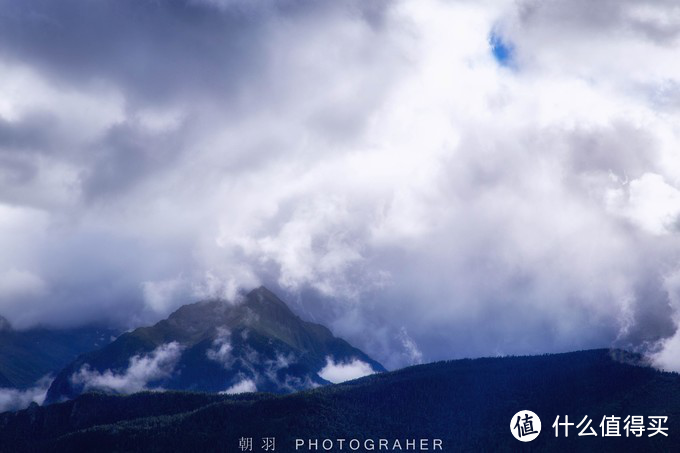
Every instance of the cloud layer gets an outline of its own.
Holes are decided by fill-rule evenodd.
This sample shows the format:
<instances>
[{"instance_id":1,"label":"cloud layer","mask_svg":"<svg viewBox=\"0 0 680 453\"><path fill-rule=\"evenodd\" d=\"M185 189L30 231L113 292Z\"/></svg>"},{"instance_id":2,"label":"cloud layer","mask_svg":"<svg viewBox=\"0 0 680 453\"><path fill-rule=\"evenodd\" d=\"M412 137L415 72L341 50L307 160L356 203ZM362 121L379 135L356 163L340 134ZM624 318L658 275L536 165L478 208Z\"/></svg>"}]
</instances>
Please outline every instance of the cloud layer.
<instances>
[{"instance_id":1,"label":"cloud layer","mask_svg":"<svg viewBox=\"0 0 680 453\"><path fill-rule=\"evenodd\" d=\"M317 373L324 379L333 383L339 383L355 379L369 375L374 374L375 372L370 365L358 359L354 359L346 363L336 362L331 358L327 357L325 366Z\"/></svg>"},{"instance_id":2,"label":"cloud layer","mask_svg":"<svg viewBox=\"0 0 680 453\"><path fill-rule=\"evenodd\" d=\"M42 404L45 399L48 389L52 381L51 377L45 377L36 382L34 387L23 390L12 388L0 388L0 412L19 410L27 407L32 403Z\"/></svg>"},{"instance_id":3,"label":"cloud layer","mask_svg":"<svg viewBox=\"0 0 680 453\"><path fill-rule=\"evenodd\" d=\"M230 394L237 394L255 392L258 390L254 381L250 379L244 379L226 389L224 392L219 393Z\"/></svg>"},{"instance_id":4,"label":"cloud layer","mask_svg":"<svg viewBox=\"0 0 680 453\"><path fill-rule=\"evenodd\" d=\"M93 389L125 394L133 393L152 388L154 383L171 376L174 370L175 366L181 355L182 348L176 341L160 346L147 355L136 355L131 358L127 369L120 372L115 372L109 369L102 372L91 369L89 365L83 365L80 370L72 375L70 379L72 383L81 386L84 391Z\"/></svg>"},{"instance_id":5,"label":"cloud layer","mask_svg":"<svg viewBox=\"0 0 680 453\"><path fill-rule=\"evenodd\" d=\"M262 282L284 293L305 315L327 324L389 366L451 357L558 351L592 347L620 346L653 350L664 367L680 369L677 359L678 295L680 202L680 65L675 57L680 31L680 16L673 2L589 1L450 2L435 0L377 2L288 0L282 2L197 0L62 2L0 0L0 250L0 311L16 325L75 324L103 318L130 325L156 320L181 304L203 296L232 296ZM492 47L500 42L510 50L501 63Z\"/></svg>"}]
</instances>

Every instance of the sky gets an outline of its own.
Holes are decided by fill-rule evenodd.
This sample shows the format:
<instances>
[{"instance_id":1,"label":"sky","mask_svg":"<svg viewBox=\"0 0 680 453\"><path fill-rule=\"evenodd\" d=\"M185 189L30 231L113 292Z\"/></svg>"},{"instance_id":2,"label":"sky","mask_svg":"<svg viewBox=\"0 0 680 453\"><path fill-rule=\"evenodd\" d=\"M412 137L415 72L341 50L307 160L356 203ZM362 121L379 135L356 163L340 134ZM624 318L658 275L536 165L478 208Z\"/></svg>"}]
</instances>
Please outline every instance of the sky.
<instances>
[{"instance_id":1,"label":"sky","mask_svg":"<svg viewBox=\"0 0 680 453\"><path fill-rule=\"evenodd\" d=\"M236 301L241 293L265 283L304 317L324 324L390 368L448 358L546 353L598 347L622 347L644 352L660 368L680 370L680 59L680 8L674 1L582 0L453 1L449 0L0 0L0 312L18 329L44 324L61 327L104 321L128 328L155 322L185 303L214 296Z\"/></svg>"}]
</instances>

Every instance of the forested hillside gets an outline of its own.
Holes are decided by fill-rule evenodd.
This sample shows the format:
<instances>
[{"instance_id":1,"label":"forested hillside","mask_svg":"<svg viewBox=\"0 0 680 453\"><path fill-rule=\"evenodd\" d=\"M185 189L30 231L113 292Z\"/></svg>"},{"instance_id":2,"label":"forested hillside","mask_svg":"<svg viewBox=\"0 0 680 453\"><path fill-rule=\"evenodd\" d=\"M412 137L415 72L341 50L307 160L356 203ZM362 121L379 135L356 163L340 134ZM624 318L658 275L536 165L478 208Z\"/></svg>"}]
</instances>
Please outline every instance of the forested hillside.
<instances>
[{"instance_id":1,"label":"forested hillside","mask_svg":"<svg viewBox=\"0 0 680 453\"><path fill-rule=\"evenodd\" d=\"M520 448L532 451L673 451L680 433L680 376L637 365L638 357L618 351L592 350L564 354L524 357L490 358L433 363L375 375L350 382L284 396L257 394L234 396L193 393L142 393L126 397L107 395L83 395L73 401L4 414L0 418L0 448L4 451L237 451L239 437L253 437L256 452L262 437L276 437L277 451L293 451L295 438L371 438L375 439L442 438L445 451L516 451ZM625 438L602 437L599 425L603 415L659 415L668 417L669 436ZM532 410L542 418L543 432L531 444L521 444L510 435L509 426L513 414L522 409ZM569 438L555 438L551 425L557 415L567 415L577 423L584 416L590 416L597 437L580 437L573 426Z\"/></svg>"}]
</instances>

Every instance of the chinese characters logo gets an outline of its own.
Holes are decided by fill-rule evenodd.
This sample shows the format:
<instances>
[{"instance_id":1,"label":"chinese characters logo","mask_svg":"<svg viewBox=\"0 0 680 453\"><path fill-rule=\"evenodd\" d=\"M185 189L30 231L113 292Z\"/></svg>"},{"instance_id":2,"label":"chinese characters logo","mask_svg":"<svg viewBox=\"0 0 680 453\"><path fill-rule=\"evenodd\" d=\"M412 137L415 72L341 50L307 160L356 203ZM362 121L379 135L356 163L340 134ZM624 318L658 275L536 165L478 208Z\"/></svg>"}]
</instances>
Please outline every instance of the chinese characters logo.
<instances>
[{"instance_id":1,"label":"chinese characters logo","mask_svg":"<svg viewBox=\"0 0 680 453\"><path fill-rule=\"evenodd\" d=\"M541 422L538 416L533 411L524 410L516 413L512 418L510 424L510 429L514 437L523 442L529 442L535 439L540 434L541 428Z\"/></svg>"},{"instance_id":2,"label":"chinese characters logo","mask_svg":"<svg viewBox=\"0 0 680 453\"><path fill-rule=\"evenodd\" d=\"M628 416L624 418L612 415L607 417L605 414L598 426L601 428L600 435L603 437L622 437L622 432L627 437L642 437L646 431L648 437L653 437L657 435L668 437L667 416L648 416L648 426L644 422L645 417L640 415ZM592 420L586 414L576 426L578 432L577 436L598 436L598 432L591 426ZM555 437L559 437L562 430L564 437L569 437L569 427L576 424L568 421L570 416L566 415L561 423L559 414L552 425L555 430Z\"/></svg>"},{"instance_id":3,"label":"chinese characters logo","mask_svg":"<svg viewBox=\"0 0 680 453\"><path fill-rule=\"evenodd\" d=\"M251 437L248 438L242 437L238 441L238 447L239 451L246 452L253 452L253 438ZM264 437L260 439L262 440L261 449L263 451L276 451L276 441L274 437Z\"/></svg>"}]
</instances>

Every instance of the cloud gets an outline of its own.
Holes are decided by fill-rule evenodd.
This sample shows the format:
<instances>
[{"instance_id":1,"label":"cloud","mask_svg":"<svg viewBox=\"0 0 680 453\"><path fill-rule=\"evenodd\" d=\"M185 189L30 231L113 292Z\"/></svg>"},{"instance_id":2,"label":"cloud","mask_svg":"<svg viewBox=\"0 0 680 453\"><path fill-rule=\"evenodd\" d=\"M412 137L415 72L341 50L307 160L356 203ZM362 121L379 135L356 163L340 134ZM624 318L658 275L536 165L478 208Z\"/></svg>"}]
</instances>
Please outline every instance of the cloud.
<instances>
[{"instance_id":1,"label":"cloud","mask_svg":"<svg viewBox=\"0 0 680 453\"><path fill-rule=\"evenodd\" d=\"M103 319L129 326L153 322L195 298L228 297L263 283L295 302L300 312L326 325L390 367L453 357L552 352L596 347L665 348L670 352L680 320L665 278L679 269L680 241L678 234L680 67L675 58L680 20L674 2L588 1L448 2L438 0L373 2L349 0L223 1L216 0L59 2L1 0L0 37L0 165L0 277L14 281L0 297L0 311L19 328L42 323L73 325ZM510 64L498 64L501 49L509 50Z\"/></svg>"},{"instance_id":2,"label":"cloud","mask_svg":"<svg viewBox=\"0 0 680 453\"><path fill-rule=\"evenodd\" d=\"M96 389L116 392L125 394L137 392L150 388L148 386L171 376L175 366L180 357L182 348L176 341L160 346L147 355L136 355L131 358L127 369L121 372L115 372L108 369L103 372L92 370L89 365L83 365L80 370L72 375L70 379L73 384L82 385L84 390Z\"/></svg>"},{"instance_id":3,"label":"cloud","mask_svg":"<svg viewBox=\"0 0 680 453\"><path fill-rule=\"evenodd\" d=\"M230 333L225 329L220 329L217 336L213 341L212 347L206 351L207 357L221 364L227 370L239 369L238 377L240 381L232 386L237 388L245 382L252 382L257 388L272 387L279 391L294 392L303 389L309 389L319 387L318 383L313 381L307 373L301 377L295 367L301 365L300 360L292 353L285 354L275 350L268 353L260 353L246 343L236 354L231 341ZM241 332L242 340L246 340L249 334L246 329Z\"/></svg>"},{"instance_id":4,"label":"cloud","mask_svg":"<svg viewBox=\"0 0 680 453\"><path fill-rule=\"evenodd\" d=\"M659 368L669 371L680 372L680 328L678 328L673 335L660 340L654 345L650 358L653 365ZM673 310L674 319L676 326L680 326L680 271L676 271L664 277L664 286L669 296L669 303Z\"/></svg>"},{"instance_id":5,"label":"cloud","mask_svg":"<svg viewBox=\"0 0 680 453\"><path fill-rule=\"evenodd\" d=\"M612 190L609 194L612 210L617 211L622 215L627 217L641 228L652 234L657 235L671 234L677 231L680 220L680 190L664 181L664 177L658 174L646 173L639 178L629 182L625 188Z\"/></svg>"},{"instance_id":6,"label":"cloud","mask_svg":"<svg viewBox=\"0 0 680 453\"><path fill-rule=\"evenodd\" d=\"M300 360L293 353L287 354L276 352L275 358L271 359L260 360L261 365L263 365L263 370L262 374L255 374L256 383L262 380L274 383L281 390L288 392L294 392L303 389L312 389L321 386L312 380L308 374L301 377L295 375L295 371L291 372L288 368L300 364Z\"/></svg>"},{"instance_id":7,"label":"cloud","mask_svg":"<svg viewBox=\"0 0 680 453\"><path fill-rule=\"evenodd\" d=\"M223 365L227 369L232 367L235 359L232 354L233 347L232 347L230 339L230 332L225 329L219 329L216 337L213 341L212 347L206 351L206 355L209 359L217 362Z\"/></svg>"},{"instance_id":8,"label":"cloud","mask_svg":"<svg viewBox=\"0 0 680 453\"><path fill-rule=\"evenodd\" d=\"M255 392L258 390L254 381L250 379L243 379L237 383L220 393L225 394L235 394Z\"/></svg>"},{"instance_id":9,"label":"cloud","mask_svg":"<svg viewBox=\"0 0 680 453\"><path fill-rule=\"evenodd\" d=\"M405 328L402 328L400 332L400 337L403 348L408 361L407 364L415 365L423 363L423 353L418 347L414 340L409 336Z\"/></svg>"},{"instance_id":10,"label":"cloud","mask_svg":"<svg viewBox=\"0 0 680 453\"><path fill-rule=\"evenodd\" d=\"M34 387L23 390L11 388L0 388L0 412L9 411L13 411L26 408L33 402L38 404L42 404L46 396L49 387L53 379L49 377L44 377L38 381Z\"/></svg>"},{"instance_id":11,"label":"cloud","mask_svg":"<svg viewBox=\"0 0 680 453\"><path fill-rule=\"evenodd\" d=\"M339 383L355 379L369 375L374 374L375 372L370 365L358 359L354 359L346 363L336 362L330 357L326 357L326 365L318 372L319 376L328 381L334 383Z\"/></svg>"},{"instance_id":12,"label":"cloud","mask_svg":"<svg viewBox=\"0 0 680 453\"><path fill-rule=\"evenodd\" d=\"M13 298L20 297L24 295L42 295L46 292L44 282L38 277L29 272L12 269L0 274L0 295L5 298Z\"/></svg>"}]
</instances>

